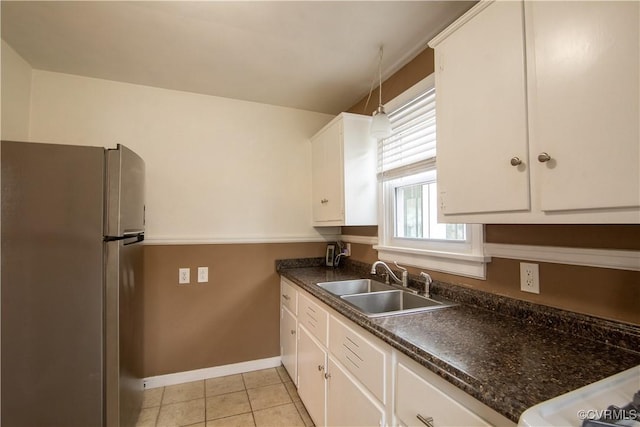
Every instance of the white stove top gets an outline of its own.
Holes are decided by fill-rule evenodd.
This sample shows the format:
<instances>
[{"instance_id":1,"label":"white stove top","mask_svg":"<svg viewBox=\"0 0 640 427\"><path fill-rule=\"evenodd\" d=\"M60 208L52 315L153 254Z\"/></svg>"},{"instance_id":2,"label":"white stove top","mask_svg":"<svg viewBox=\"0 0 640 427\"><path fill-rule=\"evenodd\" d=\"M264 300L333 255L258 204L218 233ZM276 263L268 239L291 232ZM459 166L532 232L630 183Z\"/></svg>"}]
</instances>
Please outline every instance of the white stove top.
<instances>
[{"instance_id":1,"label":"white stove top","mask_svg":"<svg viewBox=\"0 0 640 427\"><path fill-rule=\"evenodd\" d=\"M604 411L611 405L623 407L629 404L633 398L634 394L640 390L640 365L615 375L531 407L522 414L519 420L518 427L562 426L581 427L584 419L597 419L602 417ZM620 422L616 425L640 427L640 421L626 420ZM640 413L637 418L640 420Z\"/></svg>"}]
</instances>

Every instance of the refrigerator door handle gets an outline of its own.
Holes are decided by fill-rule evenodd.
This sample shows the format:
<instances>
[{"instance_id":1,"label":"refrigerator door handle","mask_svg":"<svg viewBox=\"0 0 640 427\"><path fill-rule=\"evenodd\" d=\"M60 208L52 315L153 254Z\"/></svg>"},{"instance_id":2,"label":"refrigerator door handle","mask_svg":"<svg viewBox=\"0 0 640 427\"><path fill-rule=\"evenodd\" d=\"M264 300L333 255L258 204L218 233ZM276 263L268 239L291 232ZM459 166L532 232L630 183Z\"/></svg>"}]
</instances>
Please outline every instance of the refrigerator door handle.
<instances>
[{"instance_id":1,"label":"refrigerator door handle","mask_svg":"<svg viewBox=\"0 0 640 427\"><path fill-rule=\"evenodd\" d=\"M144 234L144 229L139 229L141 230L126 230L123 232L123 236L126 237L134 237L138 235Z\"/></svg>"},{"instance_id":2,"label":"refrigerator door handle","mask_svg":"<svg viewBox=\"0 0 640 427\"><path fill-rule=\"evenodd\" d=\"M124 245L128 245L138 243L144 241L144 232L125 232L123 236L105 236L104 241L107 242L117 241L134 238L136 239L133 241L124 243Z\"/></svg>"}]
</instances>

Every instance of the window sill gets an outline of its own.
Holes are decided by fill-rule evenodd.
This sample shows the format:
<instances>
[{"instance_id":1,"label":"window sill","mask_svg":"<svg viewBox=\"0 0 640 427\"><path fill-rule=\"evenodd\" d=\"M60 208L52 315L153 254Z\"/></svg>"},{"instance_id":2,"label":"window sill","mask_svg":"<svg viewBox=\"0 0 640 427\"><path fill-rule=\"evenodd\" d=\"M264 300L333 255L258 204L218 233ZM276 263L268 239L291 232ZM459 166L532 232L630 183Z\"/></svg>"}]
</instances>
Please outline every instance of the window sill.
<instances>
[{"instance_id":1,"label":"window sill","mask_svg":"<svg viewBox=\"0 0 640 427\"><path fill-rule=\"evenodd\" d=\"M440 251L436 251L389 246L384 246L378 245L373 247L378 253L378 258L384 261L391 262L396 262L410 266L449 273L484 280L486 277L486 263L491 262L491 257L477 254L464 254Z\"/></svg>"}]
</instances>

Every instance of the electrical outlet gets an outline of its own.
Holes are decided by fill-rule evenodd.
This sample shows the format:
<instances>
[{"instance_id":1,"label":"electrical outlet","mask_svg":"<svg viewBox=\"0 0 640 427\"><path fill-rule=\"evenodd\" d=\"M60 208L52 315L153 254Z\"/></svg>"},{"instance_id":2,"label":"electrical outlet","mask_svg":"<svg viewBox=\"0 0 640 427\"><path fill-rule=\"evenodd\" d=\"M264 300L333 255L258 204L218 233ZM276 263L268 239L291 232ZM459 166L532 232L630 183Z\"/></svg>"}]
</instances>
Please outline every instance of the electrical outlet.
<instances>
[{"instance_id":1,"label":"electrical outlet","mask_svg":"<svg viewBox=\"0 0 640 427\"><path fill-rule=\"evenodd\" d=\"M198 267L198 280L197 278L198 283L203 283L208 282L208 267Z\"/></svg>"},{"instance_id":2,"label":"electrical outlet","mask_svg":"<svg viewBox=\"0 0 640 427\"><path fill-rule=\"evenodd\" d=\"M351 256L351 243L346 243L345 245L345 249L344 256Z\"/></svg>"},{"instance_id":3,"label":"electrical outlet","mask_svg":"<svg viewBox=\"0 0 640 427\"><path fill-rule=\"evenodd\" d=\"M188 268L179 268L179 284L189 284L190 282L190 269Z\"/></svg>"},{"instance_id":4,"label":"electrical outlet","mask_svg":"<svg viewBox=\"0 0 640 427\"><path fill-rule=\"evenodd\" d=\"M528 263L520 263L520 271L521 291L533 293L538 294L540 293L539 284L539 268L538 264Z\"/></svg>"}]
</instances>

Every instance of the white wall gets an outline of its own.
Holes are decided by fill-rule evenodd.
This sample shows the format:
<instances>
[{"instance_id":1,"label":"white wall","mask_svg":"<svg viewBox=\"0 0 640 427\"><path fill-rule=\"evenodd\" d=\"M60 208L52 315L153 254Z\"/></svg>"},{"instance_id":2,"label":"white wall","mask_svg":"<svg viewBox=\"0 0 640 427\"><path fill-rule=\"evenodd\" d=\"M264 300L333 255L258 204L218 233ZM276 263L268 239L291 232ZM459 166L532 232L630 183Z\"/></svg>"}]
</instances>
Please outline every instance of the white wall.
<instances>
[{"instance_id":1,"label":"white wall","mask_svg":"<svg viewBox=\"0 0 640 427\"><path fill-rule=\"evenodd\" d=\"M138 153L145 159L147 170L147 236L149 240L206 241L274 241L318 238L318 233L311 225L311 204L310 145L308 138L332 118L328 115L255 103L50 72L33 70L30 135L31 141L113 147L120 142Z\"/></svg>"},{"instance_id":2,"label":"white wall","mask_svg":"<svg viewBox=\"0 0 640 427\"><path fill-rule=\"evenodd\" d=\"M0 94L1 102L1 124L0 131L1 139L8 140L27 141L29 136L29 112L31 87L32 67L20 56L3 39L1 42L1 90Z\"/></svg>"}]
</instances>

